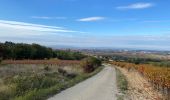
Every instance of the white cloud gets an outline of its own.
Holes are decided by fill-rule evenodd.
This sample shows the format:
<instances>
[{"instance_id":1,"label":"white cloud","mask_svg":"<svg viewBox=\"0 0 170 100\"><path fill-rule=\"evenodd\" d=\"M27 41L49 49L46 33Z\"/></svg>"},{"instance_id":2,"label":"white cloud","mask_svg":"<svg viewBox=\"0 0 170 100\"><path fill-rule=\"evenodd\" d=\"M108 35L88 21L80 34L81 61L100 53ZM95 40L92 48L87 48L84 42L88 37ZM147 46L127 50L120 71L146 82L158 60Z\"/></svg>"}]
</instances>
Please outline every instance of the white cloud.
<instances>
[{"instance_id":1,"label":"white cloud","mask_svg":"<svg viewBox=\"0 0 170 100\"><path fill-rule=\"evenodd\" d=\"M156 49L169 50L170 48L169 44L168 44L170 41L170 37L168 33L164 35L136 35L138 36L133 35L121 36L123 35L117 36L119 35L110 35L106 36L104 35L84 34L79 34L83 32L81 32L68 30L64 28L60 27L50 26L35 24L25 23L21 22L11 21L0 20L0 42L5 41L21 42L28 43L35 43L51 45L64 45L88 47L102 47L123 48L127 48Z\"/></svg>"},{"instance_id":2,"label":"white cloud","mask_svg":"<svg viewBox=\"0 0 170 100\"><path fill-rule=\"evenodd\" d=\"M153 7L155 5L152 3L133 3L135 4L131 4L126 6L120 6L116 8L122 10L127 9L143 9Z\"/></svg>"},{"instance_id":3,"label":"white cloud","mask_svg":"<svg viewBox=\"0 0 170 100\"><path fill-rule=\"evenodd\" d=\"M76 31L68 30L61 27L51 26L44 25L34 24L27 23L21 22L12 21L0 20L0 27L2 31L2 28L7 30L8 29L12 30L11 29L18 31L18 30L27 31L32 31L47 32L59 32L61 33L64 32L62 33L69 32L67 33L72 32L78 32Z\"/></svg>"},{"instance_id":4,"label":"white cloud","mask_svg":"<svg viewBox=\"0 0 170 100\"><path fill-rule=\"evenodd\" d=\"M96 16L98 17L90 17L78 19L77 21L88 22L98 21L106 19L104 18L106 17L102 17Z\"/></svg>"},{"instance_id":5,"label":"white cloud","mask_svg":"<svg viewBox=\"0 0 170 100\"><path fill-rule=\"evenodd\" d=\"M9 41L17 42L32 43L46 44L50 45L52 43L56 44L60 44L64 43L68 44L73 41L78 41L79 37L84 37L83 34L84 36L86 32L75 31L66 29L62 27L51 26L35 24L27 23L23 22L11 21L4 20L0 20L0 42Z\"/></svg>"},{"instance_id":6,"label":"white cloud","mask_svg":"<svg viewBox=\"0 0 170 100\"><path fill-rule=\"evenodd\" d=\"M57 20L62 19L68 19L65 17L53 17L41 16L31 16L31 18L36 19L59 19Z\"/></svg>"}]
</instances>

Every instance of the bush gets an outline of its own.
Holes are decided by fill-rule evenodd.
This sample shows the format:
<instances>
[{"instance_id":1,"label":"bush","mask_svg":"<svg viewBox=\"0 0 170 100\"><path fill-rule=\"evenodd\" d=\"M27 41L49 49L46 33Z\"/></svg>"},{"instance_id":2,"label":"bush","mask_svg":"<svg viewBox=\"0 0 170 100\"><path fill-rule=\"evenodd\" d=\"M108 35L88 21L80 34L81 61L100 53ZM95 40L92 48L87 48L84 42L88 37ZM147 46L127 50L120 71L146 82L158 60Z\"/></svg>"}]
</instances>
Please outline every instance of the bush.
<instances>
[{"instance_id":1,"label":"bush","mask_svg":"<svg viewBox=\"0 0 170 100\"><path fill-rule=\"evenodd\" d=\"M68 73L64 70L65 69L60 68L58 68L58 72L64 76L66 76L64 75Z\"/></svg>"},{"instance_id":2,"label":"bush","mask_svg":"<svg viewBox=\"0 0 170 100\"><path fill-rule=\"evenodd\" d=\"M66 76L68 78L74 78L78 75L75 73L67 73Z\"/></svg>"},{"instance_id":3,"label":"bush","mask_svg":"<svg viewBox=\"0 0 170 100\"><path fill-rule=\"evenodd\" d=\"M94 71L97 67L101 66L101 61L98 59L94 57L87 57L89 58L85 58L82 62L83 71L86 73L89 73Z\"/></svg>"},{"instance_id":4,"label":"bush","mask_svg":"<svg viewBox=\"0 0 170 100\"><path fill-rule=\"evenodd\" d=\"M8 98L10 98L15 96L16 92L15 93L16 89L14 84L6 85L2 85L1 83L0 88L0 100L12 100Z\"/></svg>"},{"instance_id":5,"label":"bush","mask_svg":"<svg viewBox=\"0 0 170 100\"><path fill-rule=\"evenodd\" d=\"M2 61L2 58L0 58L0 65Z\"/></svg>"},{"instance_id":6,"label":"bush","mask_svg":"<svg viewBox=\"0 0 170 100\"><path fill-rule=\"evenodd\" d=\"M17 91L16 95L18 96L23 95L29 91L36 89L48 88L56 84L58 81L57 79L48 77L46 76L40 75L42 76L38 75L31 75L33 76L29 76L25 77L19 76L14 79L14 83L16 84L16 91Z\"/></svg>"},{"instance_id":7,"label":"bush","mask_svg":"<svg viewBox=\"0 0 170 100\"><path fill-rule=\"evenodd\" d=\"M0 91L0 100L9 100L10 94L8 92L4 91Z\"/></svg>"},{"instance_id":8,"label":"bush","mask_svg":"<svg viewBox=\"0 0 170 100\"><path fill-rule=\"evenodd\" d=\"M45 66L44 69L45 71L49 71L50 70L49 66Z\"/></svg>"},{"instance_id":9,"label":"bush","mask_svg":"<svg viewBox=\"0 0 170 100\"><path fill-rule=\"evenodd\" d=\"M63 69L62 68L58 68L58 72L62 75L68 78L74 78L78 75L75 73L70 73Z\"/></svg>"}]
</instances>

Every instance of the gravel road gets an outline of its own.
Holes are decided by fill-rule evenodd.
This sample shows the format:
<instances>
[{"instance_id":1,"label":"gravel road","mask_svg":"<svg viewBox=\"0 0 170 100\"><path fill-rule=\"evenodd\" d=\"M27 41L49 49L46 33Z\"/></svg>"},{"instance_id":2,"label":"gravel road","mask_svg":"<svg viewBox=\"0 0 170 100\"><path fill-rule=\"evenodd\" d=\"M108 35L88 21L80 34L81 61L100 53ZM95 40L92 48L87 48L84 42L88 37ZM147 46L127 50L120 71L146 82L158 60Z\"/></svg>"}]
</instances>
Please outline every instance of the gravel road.
<instances>
[{"instance_id":1,"label":"gravel road","mask_svg":"<svg viewBox=\"0 0 170 100\"><path fill-rule=\"evenodd\" d=\"M70 88L65 90L58 94L48 99L49 100L116 100L117 87L116 84L116 73L114 67L111 67L111 65L105 65L105 68L100 72L96 75L76 85Z\"/></svg>"}]
</instances>

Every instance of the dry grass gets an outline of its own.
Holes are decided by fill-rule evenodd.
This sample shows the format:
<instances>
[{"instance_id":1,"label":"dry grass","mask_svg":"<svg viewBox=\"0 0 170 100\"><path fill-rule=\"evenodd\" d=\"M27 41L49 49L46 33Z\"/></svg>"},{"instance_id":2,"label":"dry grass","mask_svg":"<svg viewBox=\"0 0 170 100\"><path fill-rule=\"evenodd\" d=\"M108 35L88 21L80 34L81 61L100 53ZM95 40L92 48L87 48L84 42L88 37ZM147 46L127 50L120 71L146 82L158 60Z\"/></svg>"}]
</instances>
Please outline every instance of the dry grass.
<instances>
[{"instance_id":1,"label":"dry grass","mask_svg":"<svg viewBox=\"0 0 170 100\"><path fill-rule=\"evenodd\" d=\"M17 95L20 96L24 95L27 92L31 91L35 89L48 88L54 85L58 84L62 82L63 84L73 78L77 75L83 72L81 67L80 66L80 61L71 61L63 60L65 61L57 60L25 60L21 61L21 60L14 61L10 60L7 60L2 62L3 64L0 65L0 100L8 100L8 99L16 97ZM59 69L62 69L66 72L63 74L58 72ZM30 84L34 84L35 86L31 89L29 89L30 85ZM42 87L35 87L38 86L39 86L42 85ZM28 89L30 90L27 91L27 88ZM24 90L25 87L26 90Z\"/></svg>"},{"instance_id":2,"label":"dry grass","mask_svg":"<svg viewBox=\"0 0 170 100\"><path fill-rule=\"evenodd\" d=\"M59 60L51 59L53 60L18 60L14 61L12 60L8 60L2 61L2 63L0 66L0 100L8 100L12 99L19 100L43 100L47 98L49 96L57 93L61 91L62 90L74 85L79 82L93 75L93 74L98 72L99 71L92 73L84 73L81 65L81 61L77 61Z\"/></svg>"},{"instance_id":3,"label":"dry grass","mask_svg":"<svg viewBox=\"0 0 170 100\"><path fill-rule=\"evenodd\" d=\"M0 65L0 78L5 78L13 76L18 74L25 75L37 73L41 74L45 72L45 70L43 70L47 67L49 68L50 72L55 72L61 67L70 72L81 72L80 63L82 62L78 61L74 61L62 60L4 60L6 61L2 61L2 65Z\"/></svg>"},{"instance_id":4,"label":"dry grass","mask_svg":"<svg viewBox=\"0 0 170 100\"><path fill-rule=\"evenodd\" d=\"M60 66L73 65L80 64L81 61L75 60L61 60L55 59L52 59L48 60L6 60L2 61L2 64L54 64Z\"/></svg>"},{"instance_id":5,"label":"dry grass","mask_svg":"<svg viewBox=\"0 0 170 100\"><path fill-rule=\"evenodd\" d=\"M148 83L148 81L137 72L135 71L131 71L129 72L128 70L118 67L117 68L126 76L128 83L129 87L128 91L128 95L129 95L131 99L129 100L164 100L161 94L161 93L158 92L153 89L150 83Z\"/></svg>"}]
</instances>

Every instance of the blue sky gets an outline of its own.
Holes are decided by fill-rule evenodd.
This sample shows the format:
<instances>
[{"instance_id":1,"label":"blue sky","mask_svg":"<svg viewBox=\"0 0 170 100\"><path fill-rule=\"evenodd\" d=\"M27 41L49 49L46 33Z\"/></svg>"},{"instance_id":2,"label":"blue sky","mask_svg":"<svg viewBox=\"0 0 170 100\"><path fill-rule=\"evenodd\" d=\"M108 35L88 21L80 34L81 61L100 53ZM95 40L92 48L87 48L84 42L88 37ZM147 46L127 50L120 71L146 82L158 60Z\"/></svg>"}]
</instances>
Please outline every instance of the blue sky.
<instances>
[{"instance_id":1,"label":"blue sky","mask_svg":"<svg viewBox=\"0 0 170 100\"><path fill-rule=\"evenodd\" d=\"M0 0L0 42L9 41L17 42L34 43L39 43L45 45L63 45L81 47L101 47L124 48L152 49L170 50L170 47L170 28L170 15L169 11L170 7L170 0L162 1L164 0Z\"/></svg>"}]
</instances>

